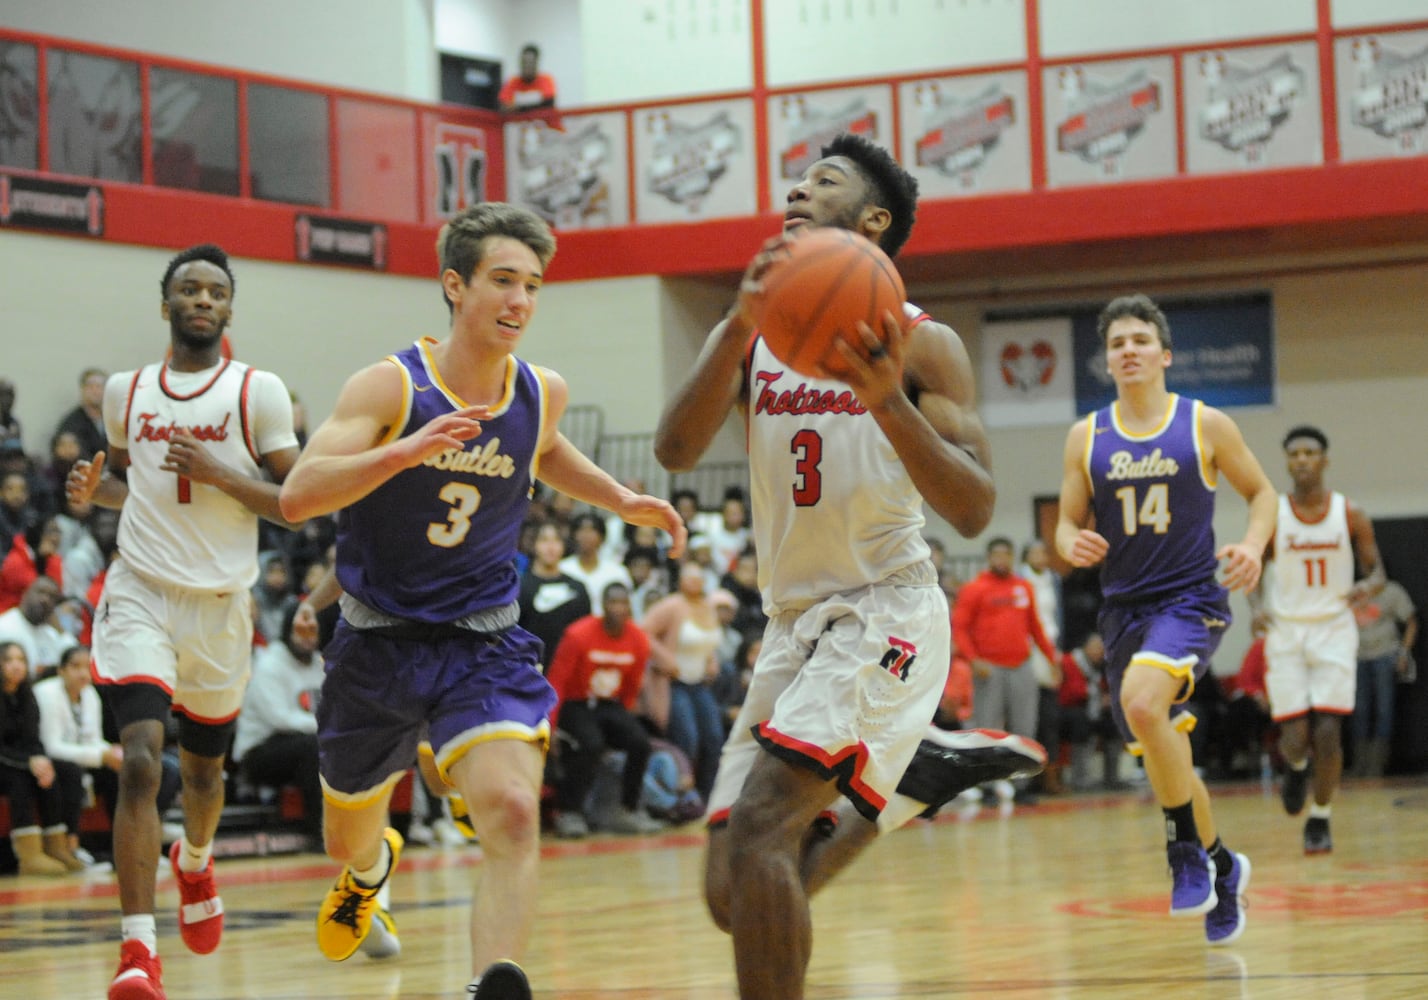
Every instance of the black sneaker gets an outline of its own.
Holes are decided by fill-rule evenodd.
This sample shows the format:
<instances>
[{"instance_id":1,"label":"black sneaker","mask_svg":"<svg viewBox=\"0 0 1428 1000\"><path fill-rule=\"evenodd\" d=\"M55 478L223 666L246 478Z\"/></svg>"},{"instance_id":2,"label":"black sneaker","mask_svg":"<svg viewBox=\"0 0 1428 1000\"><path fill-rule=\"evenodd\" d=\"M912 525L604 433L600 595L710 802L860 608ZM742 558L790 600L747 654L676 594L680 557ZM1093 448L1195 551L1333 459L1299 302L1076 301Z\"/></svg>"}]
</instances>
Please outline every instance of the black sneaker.
<instances>
[{"instance_id":1,"label":"black sneaker","mask_svg":"<svg viewBox=\"0 0 1428 1000\"><path fill-rule=\"evenodd\" d=\"M949 731L930 727L898 785L898 793L928 806L923 816L930 816L966 789L992 781L1033 776L1041 772L1047 761L1046 750L1034 740L997 730L983 729Z\"/></svg>"},{"instance_id":2,"label":"black sneaker","mask_svg":"<svg viewBox=\"0 0 1428 1000\"><path fill-rule=\"evenodd\" d=\"M1312 765L1308 765L1304 768L1297 771L1287 766L1284 775L1281 787L1281 797L1282 803L1287 813L1292 816L1298 815L1304 807L1307 797L1308 782Z\"/></svg>"},{"instance_id":3,"label":"black sneaker","mask_svg":"<svg viewBox=\"0 0 1428 1000\"><path fill-rule=\"evenodd\" d=\"M1332 852L1332 841L1329 820L1325 818L1311 817L1307 820L1304 830L1304 851L1306 855L1325 854Z\"/></svg>"},{"instance_id":4,"label":"black sneaker","mask_svg":"<svg viewBox=\"0 0 1428 1000\"><path fill-rule=\"evenodd\" d=\"M519 965L511 961L503 960L492 964L483 973L477 987L467 987L472 1000L532 1000L532 993L527 977Z\"/></svg>"}]
</instances>

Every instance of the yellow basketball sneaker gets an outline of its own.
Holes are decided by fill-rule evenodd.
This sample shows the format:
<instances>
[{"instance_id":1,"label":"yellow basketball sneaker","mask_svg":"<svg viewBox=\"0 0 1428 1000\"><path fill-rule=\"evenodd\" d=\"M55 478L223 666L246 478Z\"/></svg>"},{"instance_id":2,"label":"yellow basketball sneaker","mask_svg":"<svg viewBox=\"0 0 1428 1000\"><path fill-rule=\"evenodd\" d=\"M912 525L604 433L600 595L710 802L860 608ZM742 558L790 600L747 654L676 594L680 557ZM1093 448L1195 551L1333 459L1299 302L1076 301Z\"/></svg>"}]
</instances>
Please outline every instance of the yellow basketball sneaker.
<instances>
[{"instance_id":1,"label":"yellow basketball sneaker","mask_svg":"<svg viewBox=\"0 0 1428 1000\"><path fill-rule=\"evenodd\" d=\"M378 885L369 887L361 885L352 874L350 867L345 867L323 901L317 919L317 939L319 950L331 961L343 961L357 951L371 931L373 918L378 908L377 895L382 886L391 876L396 867L403 844L402 836L389 826L384 833L384 840L390 852L390 861L386 876Z\"/></svg>"}]
</instances>

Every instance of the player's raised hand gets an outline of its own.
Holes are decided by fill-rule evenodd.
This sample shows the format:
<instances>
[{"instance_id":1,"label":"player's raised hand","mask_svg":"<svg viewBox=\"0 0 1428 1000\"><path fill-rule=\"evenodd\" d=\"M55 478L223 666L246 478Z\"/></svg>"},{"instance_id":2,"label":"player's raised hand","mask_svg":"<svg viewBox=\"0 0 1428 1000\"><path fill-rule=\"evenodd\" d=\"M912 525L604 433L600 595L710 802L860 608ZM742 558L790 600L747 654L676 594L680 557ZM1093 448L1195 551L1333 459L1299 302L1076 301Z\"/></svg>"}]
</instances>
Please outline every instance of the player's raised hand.
<instances>
[{"instance_id":1,"label":"player's raised hand","mask_svg":"<svg viewBox=\"0 0 1428 1000\"><path fill-rule=\"evenodd\" d=\"M92 460L79 460L74 463L66 479L65 490L67 498L74 504L89 503L102 477L106 456L106 452L98 451Z\"/></svg>"},{"instance_id":2,"label":"player's raised hand","mask_svg":"<svg viewBox=\"0 0 1428 1000\"><path fill-rule=\"evenodd\" d=\"M1216 554L1221 563L1220 574L1221 583L1230 590L1252 591L1258 584L1262 568L1261 555L1251 547L1240 543L1233 543L1222 546Z\"/></svg>"},{"instance_id":3,"label":"player's raised hand","mask_svg":"<svg viewBox=\"0 0 1428 1000\"><path fill-rule=\"evenodd\" d=\"M882 339L866 323L858 322L853 341L841 336L834 340L831 349L842 363L842 370L835 371L826 367L826 361L817 369L820 377L841 380L850 387L861 402L871 410L877 409L903 390L903 363L906 335L893 313L885 310L882 317L883 333Z\"/></svg>"}]
</instances>

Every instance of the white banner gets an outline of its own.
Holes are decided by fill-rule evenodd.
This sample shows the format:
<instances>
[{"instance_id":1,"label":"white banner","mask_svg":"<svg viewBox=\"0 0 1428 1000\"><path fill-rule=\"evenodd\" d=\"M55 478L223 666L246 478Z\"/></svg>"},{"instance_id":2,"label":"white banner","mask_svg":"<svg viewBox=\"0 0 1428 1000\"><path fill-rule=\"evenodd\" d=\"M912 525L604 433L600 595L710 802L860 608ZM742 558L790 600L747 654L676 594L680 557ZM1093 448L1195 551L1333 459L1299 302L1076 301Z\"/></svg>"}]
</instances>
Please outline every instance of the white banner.
<instances>
[{"instance_id":1,"label":"white banner","mask_svg":"<svg viewBox=\"0 0 1428 1000\"><path fill-rule=\"evenodd\" d=\"M1069 316L986 323L982 328L980 340L982 364L982 414L987 427L1032 426L1054 424L1068 425L1075 419L1072 326Z\"/></svg>"}]
</instances>

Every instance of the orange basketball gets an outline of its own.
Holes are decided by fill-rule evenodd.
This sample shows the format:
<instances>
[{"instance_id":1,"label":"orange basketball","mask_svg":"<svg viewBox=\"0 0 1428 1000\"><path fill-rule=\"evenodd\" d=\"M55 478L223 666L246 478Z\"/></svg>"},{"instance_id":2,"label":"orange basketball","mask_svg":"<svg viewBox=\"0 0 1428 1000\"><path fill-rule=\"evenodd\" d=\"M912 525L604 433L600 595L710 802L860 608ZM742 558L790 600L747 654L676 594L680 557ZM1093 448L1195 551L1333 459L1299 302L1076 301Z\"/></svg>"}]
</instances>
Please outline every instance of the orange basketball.
<instances>
[{"instance_id":1,"label":"orange basketball","mask_svg":"<svg viewBox=\"0 0 1428 1000\"><path fill-rule=\"evenodd\" d=\"M881 341L885 336L881 314L888 309L901 322L904 316L905 290L900 276L889 257L871 241L851 231L830 227L802 228L790 234L786 256L775 261L765 273L753 311L758 330L773 354L800 374L813 375L820 362L835 375L848 369L833 345L840 337L861 348L861 338L855 327L859 321L866 323Z\"/></svg>"}]
</instances>

